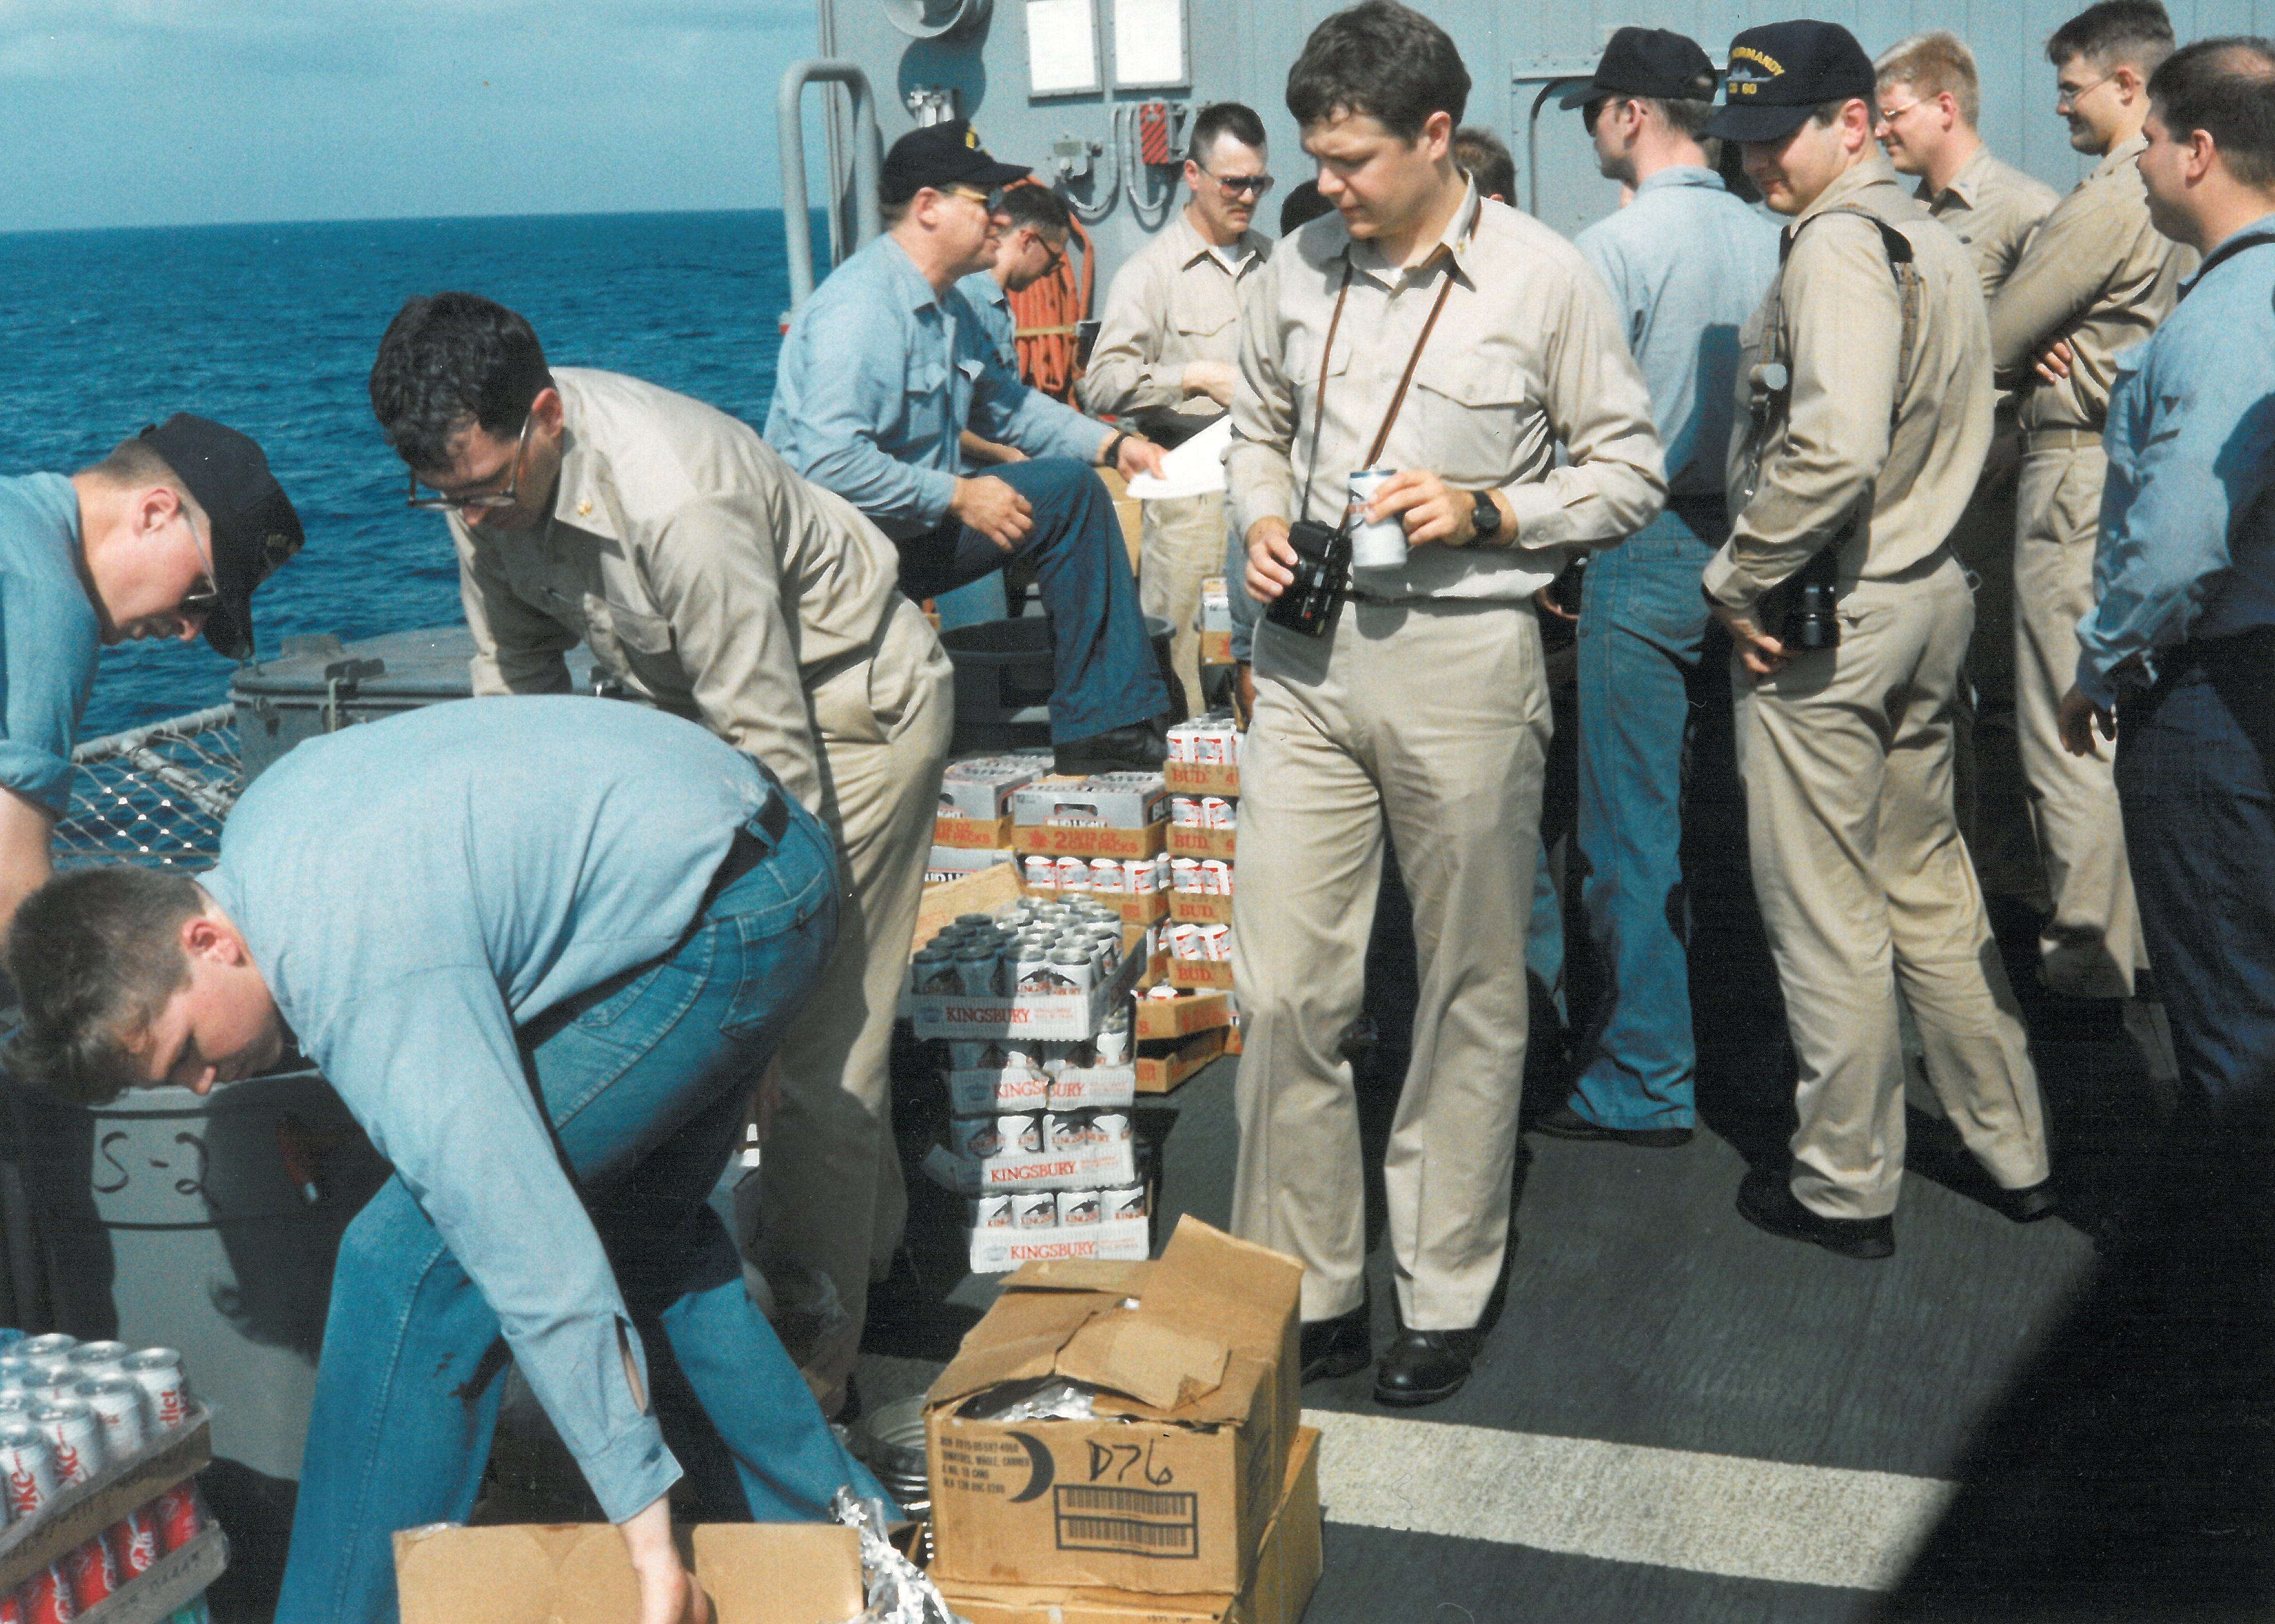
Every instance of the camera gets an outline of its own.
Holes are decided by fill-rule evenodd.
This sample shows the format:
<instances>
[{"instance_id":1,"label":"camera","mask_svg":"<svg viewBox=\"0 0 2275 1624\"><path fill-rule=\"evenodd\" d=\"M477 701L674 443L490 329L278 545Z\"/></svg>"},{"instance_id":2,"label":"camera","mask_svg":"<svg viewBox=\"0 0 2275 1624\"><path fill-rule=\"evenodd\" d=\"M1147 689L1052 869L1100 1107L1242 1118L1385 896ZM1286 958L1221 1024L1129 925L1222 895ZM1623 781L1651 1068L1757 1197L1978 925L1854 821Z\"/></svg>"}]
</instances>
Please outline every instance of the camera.
<instances>
[{"instance_id":1,"label":"camera","mask_svg":"<svg viewBox=\"0 0 2275 1624\"><path fill-rule=\"evenodd\" d=\"M1823 548L1801 570L1765 596L1762 623L1789 654L1838 647L1841 637L1837 612L1838 543Z\"/></svg>"},{"instance_id":2,"label":"camera","mask_svg":"<svg viewBox=\"0 0 2275 1624\"><path fill-rule=\"evenodd\" d=\"M1350 547L1347 531L1305 519L1291 525L1288 540L1296 555L1293 581L1266 608L1266 617L1270 623L1311 638L1323 637L1332 626L1344 594L1350 558Z\"/></svg>"}]
</instances>

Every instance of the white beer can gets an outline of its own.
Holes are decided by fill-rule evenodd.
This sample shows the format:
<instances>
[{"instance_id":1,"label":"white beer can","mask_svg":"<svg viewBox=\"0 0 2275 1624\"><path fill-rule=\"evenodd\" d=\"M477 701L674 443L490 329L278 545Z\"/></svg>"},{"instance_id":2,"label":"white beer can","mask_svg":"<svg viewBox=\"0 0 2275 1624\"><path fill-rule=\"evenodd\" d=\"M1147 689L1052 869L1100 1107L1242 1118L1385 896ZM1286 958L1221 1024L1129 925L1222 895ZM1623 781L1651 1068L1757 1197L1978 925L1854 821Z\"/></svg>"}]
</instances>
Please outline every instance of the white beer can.
<instances>
[{"instance_id":1,"label":"white beer can","mask_svg":"<svg viewBox=\"0 0 2275 1624\"><path fill-rule=\"evenodd\" d=\"M976 1229L991 1229L1009 1227L1013 1226L1013 1198L1009 1193L990 1193L971 1198L968 1205L971 1226Z\"/></svg>"},{"instance_id":2,"label":"white beer can","mask_svg":"<svg viewBox=\"0 0 2275 1624\"><path fill-rule=\"evenodd\" d=\"M1126 889L1126 877L1120 859L1099 858L1092 861L1090 867L1090 885L1092 892L1121 893Z\"/></svg>"},{"instance_id":3,"label":"white beer can","mask_svg":"<svg viewBox=\"0 0 2275 1624\"><path fill-rule=\"evenodd\" d=\"M1057 888L1063 892L1087 891L1090 882L1090 869L1087 860L1069 855L1056 859Z\"/></svg>"},{"instance_id":4,"label":"white beer can","mask_svg":"<svg viewBox=\"0 0 2275 1624\"><path fill-rule=\"evenodd\" d=\"M1392 515L1378 522L1368 523L1363 514L1380 487L1398 472L1386 467L1355 471L1349 475L1346 523L1351 548L1350 563L1354 569L1401 567L1407 562L1409 548L1402 515Z\"/></svg>"},{"instance_id":5,"label":"white beer can","mask_svg":"<svg viewBox=\"0 0 2275 1624\"><path fill-rule=\"evenodd\" d=\"M1200 926L1204 958L1211 962L1228 962L1230 955L1230 926L1220 923Z\"/></svg>"},{"instance_id":6,"label":"white beer can","mask_svg":"<svg viewBox=\"0 0 2275 1624\"><path fill-rule=\"evenodd\" d=\"M1058 1198L1056 1191L1041 1191L1017 1194L1012 1197L1015 1227L1022 1230L1034 1231L1054 1227L1058 1221Z\"/></svg>"},{"instance_id":7,"label":"white beer can","mask_svg":"<svg viewBox=\"0 0 2275 1624\"><path fill-rule=\"evenodd\" d=\"M1100 1190L1101 1217L1107 1221L1147 1216L1148 1208L1146 1187L1141 1183Z\"/></svg>"},{"instance_id":8,"label":"white beer can","mask_svg":"<svg viewBox=\"0 0 2275 1624\"><path fill-rule=\"evenodd\" d=\"M1024 880L1030 888L1039 890L1054 890L1057 885L1055 864L1050 857L1039 855L1028 855L1023 860Z\"/></svg>"},{"instance_id":9,"label":"white beer can","mask_svg":"<svg viewBox=\"0 0 2275 1624\"><path fill-rule=\"evenodd\" d=\"M1069 1190L1057 1193L1058 1222L1063 1227L1094 1225L1099 1221L1101 1211L1100 1194L1094 1190Z\"/></svg>"},{"instance_id":10,"label":"white beer can","mask_svg":"<svg viewBox=\"0 0 2275 1624\"><path fill-rule=\"evenodd\" d=\"M1170 801L1170 821L1174 826L1190 827L1204 827L1201 799L1189 797L1173 797Z\"/></svg>"},{"instance_id":11,"label":"white beer can","mask_svg":"<svg viewBox=\"0 0 2275 1624\"><path fill-rule=\"evenodd\" d=\"M1203 886L1199 861L1190 857L1179 857L1172 860L1170 866L1171 887L1175 891L1185 894L1197 894L1202 891Z\"/></svg>"}]
</instances>

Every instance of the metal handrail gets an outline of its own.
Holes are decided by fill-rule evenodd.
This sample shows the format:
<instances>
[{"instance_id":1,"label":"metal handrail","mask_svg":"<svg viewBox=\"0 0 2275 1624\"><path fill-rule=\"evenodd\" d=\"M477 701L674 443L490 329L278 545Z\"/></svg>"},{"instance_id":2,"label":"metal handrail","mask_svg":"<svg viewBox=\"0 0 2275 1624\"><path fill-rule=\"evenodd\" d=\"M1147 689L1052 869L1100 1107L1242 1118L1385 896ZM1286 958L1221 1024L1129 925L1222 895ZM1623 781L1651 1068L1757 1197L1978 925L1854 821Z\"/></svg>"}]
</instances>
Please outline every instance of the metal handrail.
<instances>
[{"instance_id":1,"label":"metal handrail","mask_svg":"<svg viewBox=\"0 0 2275 1624\"><path fill-rule=\"evenodd\" d=\"M812 296L814 285L801 108L804 88L811 82L846 85L852 98L856 249L882 233L879 192L881 165L881 143L872 87L865 73L857 64L840 58L812 57L795 62L784 72L778 92L778 132L792 313ZM835 238L840 203L834 175L828 205Z\"/></svg>"}]
</instances>

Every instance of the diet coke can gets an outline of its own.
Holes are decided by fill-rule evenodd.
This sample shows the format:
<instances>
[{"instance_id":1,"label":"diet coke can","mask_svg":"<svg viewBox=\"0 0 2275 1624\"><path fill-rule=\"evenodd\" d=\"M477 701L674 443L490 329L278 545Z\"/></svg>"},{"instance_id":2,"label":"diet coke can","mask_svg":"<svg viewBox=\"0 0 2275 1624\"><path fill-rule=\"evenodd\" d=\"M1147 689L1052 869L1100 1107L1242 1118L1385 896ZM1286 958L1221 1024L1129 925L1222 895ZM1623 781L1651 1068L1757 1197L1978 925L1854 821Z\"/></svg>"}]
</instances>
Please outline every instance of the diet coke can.
<instances>
[{"instance_id":1,"label":"diet coke can","mask_svg":"<svg viewBox=\"0 0 2275 1624\"><path fill-rule=\"evenodd\" d=\"M45 1439L51 1452L59 1488L91 1480L106 1464L102 1428L91 1409L82 1401L73 1399L42 1406L33 1412L30 1419Z\"/></svg>"},{"instance_id":2,"label":"diet coke can","mask_svg":"<svg viewBox=\"0 0 2275 1624\"><path fill-rule=\"evenodd\" d=\"M33 1383L33 1361L21 1354L11 1353L0 1356L0 1390L26 1387Z\"/></svg>"},{"instance_id":3,"label":"diet coke can","mask_svg":"<svg viewBox=\"0 0 2275 1624\"><path fill-rule=\"evenodd\" d=\"M111 1375L79 1382L72 1395L89 1407L101 1426L107 1461L116 1462L141 1449L149 1439L147 1399L139 1385L122 1375Z\"/></svg>"},{"instance_id":4,"label":"diet coke can","mask_svg":"<svg viewBox=\"0 0 2275 1624\"><path fill-rule=\"evenodd\" d=\"M139 1507L108 1532L123 1582L130 1582L154 1567L162 1554L156 1519L151 1507Z\"/></svg>"},{"instance_id":5,"label":"diet coke can","mask_svg":"<svg viewBox=\"0 0 2275 1624\"><path fill-rule=\"evenodd\" d=\"M50 1566L26 1585L20 1593L26 1624L74 1624L79 1612L72 1600L70 1586L59 1564Z\"/></svg>"},{"instance_id":6,"label":"diet coke can","mask_svg":"<svg viewBox=\"0 0 2275 1624\"><path fill-rule=\"evenodd\" d=\"M1349 476L1346 524L1350 545L1350 563L1353 569L1401 567L1407 562L1409 547L1402 515L1394 514L1370 523L1364 515L1378 490L1398 472L1386 467L1355 470Z\"/></svg>"},{"instance_id":7,"label":"diet coke can","mask_svg":"<svg viewBox=\"0 0 2275 1624\"><path fill-rule=\"evenodd\" d=\"M14 1418L28 1416L29 1413L45 1401L30 1390L22 1388L0 1389L0 1417Z\"/></svg>"},{"instance_id":8,"label":"diet coke can","mask_svg":"<svg viewBox=\"0 0 2275 1624\"><path fill-rule=\"evenodd\" d=\"M61 1486L55 1469L53 1453L43 1432L26 1419L11 1418L0 1424L0 1472L4 1474L9 1521L20 1522L35 1514L56 1495Z\"/></svg>"},{"instance_id":9,"label":"diet coke can","mask_svg":"<svg viewBox=\"0 0 2275 1624\"><path fill-rule=\"evenodd\" d=\"M179 1354L170 1348L153 1348L129 1356L122 1363L122 1372L139 1385L149 1400L149 1416L156 1431L162 1431L187 1424L193 1405L182 1371Z\"/></svg>"},{"instance_id":10,"label":"diet coke can","mask_svg":"<svg viewBox=\"0 0 2275 1624\"><path fill-rule=\"evenodd\" d=\"M73 1366L79 1370L83 1379L115 1371L125 1358L136 1350L128 1345L114 1340L83 1343L69 1351L66 1356Z\"/></svg>"},{"instance_id":11,"label":"diet coke can","mask_svg":"<svg viewBox=\"0 0 2275 1624\"><path fill-rule=\"evenodd\" d=\"M34 1337L16 1345L13 1351L18 1356L33 1359L65 1356L79 1344L78 1339L64 1333L55 1333Z\"/></svg>"},{"instance_id":12,"label":"diet coke can","mask_svg":"<svg viewBox=\"0 0 2275 1624\"><path fill-rule=\"evenodd\" d=\"M68 1387L83 1378L83 1373L71 1360L67 1354L33 1356L25 1385L34 1389L59 1386Z\"/></svg>"},{"instance_id":13,"label":"diet coke can","mask_svg":"<svg viewBox=\"0 0 2275 1624\"><path fill-rule=\"evenodd\" d=\"M73 1550L62 1564L75 1607L82 1613L109 1598L117 1591L122 1582L117 1561L105 1536L99 1536Z\"/></svg>"},{"instance_id":14,"label":"diet coke can","mask_svg":"<svg viewBox=\"0 0 2275 1624\"><path fill-rule=\"evenodd\" d=\"M147 1507L156 1520L161 1547L167 1555L179 1550L203 1531L208 1522L204 1505L193 1481L163 1492Z\"/></svg>"}]
</instances>

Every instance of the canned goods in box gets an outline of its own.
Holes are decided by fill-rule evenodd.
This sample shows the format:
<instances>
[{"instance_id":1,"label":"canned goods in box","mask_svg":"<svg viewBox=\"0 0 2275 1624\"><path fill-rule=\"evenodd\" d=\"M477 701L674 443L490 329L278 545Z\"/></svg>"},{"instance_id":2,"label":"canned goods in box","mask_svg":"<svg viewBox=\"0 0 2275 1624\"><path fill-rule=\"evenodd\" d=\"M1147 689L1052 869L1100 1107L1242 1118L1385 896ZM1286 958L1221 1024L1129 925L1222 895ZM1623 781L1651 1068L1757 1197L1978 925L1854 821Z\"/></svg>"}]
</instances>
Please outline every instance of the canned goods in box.
<instances>
[{"instance_id":1,"label":"canned goods in box","mask_svg":"<svg viewBox=\"0 0 2275 1624\"><path fill-rule=\"evenodd\" d=\"M955 965L959 992L968 997L986 997L998 993L1001 960L995 949L990 947L964 948L956 955Z\"/></svg>"},{"instance_id":2,"label":"canned goods in box","mask_svg":"<svg viewBox=\"0 0 2275 1624\"><path fill-rule=\"evenodd\" d=\"M1230 865L1221 859L1204 859L1199 865L1200 888L1205 895L1230 895L1232 889L1232 870Z\"/></svg>"},{"instance_id":3,"label":"canned goods in box","mask_svg":"<svg viewBox=\"0 0 2275 1624\"><path fill-rule=\"evenodd\" d=\"M150 1507L157 1522L160 1543L166 1554L178 1551L204 1530L208 1522L206 1507L193 1480L161 1492L153 1501Z\"/></svg>"},{"instance_id":4,"label":"canned goods in box","mask_svg":"<svg viewBox=\"0 0 2275 1624\"><path fill-rule=\"evenodd\" d=\"M1058 858L1055 865L1058 888L1062 892L1077 892L1087 890L1089 884L1089 865L1085 859L1069 856Z\"/></svg>"},{"instance_id":5,"label":"canned goods in box","mask_svg":"<svg viewBox=\"0 0 2275 1624\"><path fill-rule=\"evenodd\" d=\"M990 1193L971 1198L968 1204L971 1225L976 1229L990 1229L1009 1227L1013 1226L1012 1196L1001 1193Z\"/></svg>"},{"instance_id":6,"label":"canned goods in box","mask_svg":"<svg viewBox=\"0 0 2275 1624\"><path fill-rule=\"evenodd\" d=\"M1173 797L1170 802L1170 822L1176 827L1205 827L1205 812L1202 799L1198 797Z\"/></svg>"},{"instance_id":7,"label":"canned goods in box","mask_svg":"<svg viewBox=\"0 0 2275 1624\"><path fill-rule=\"evenodd\" d=\"M0 1389L0 1417L25 1416L46 1401L39 1396L34 1390L23 1388Z\"/></svg>"},{"instance_id":8,"label":"canned goods in box","mask_svg":"<svg viewBox=\"0 0 2275 1624\"><path fill-rule=\"evenodd\" d=\"M1190 761L1193 758L1193 734L1190 723L1181 723L1168 729L1166 736L1167 759L1172 761Z\"/></svg>"},{"instance_id":9,"label":"canned goods in box","mask_svg":"<svg viewBox=\"0 0 2275 1624\"><path fill-rule=\"evenodd\" d=\"M1019 1113L1001 1114L995 1118L997 1131L1001 1143L1003 1153L1015 1155L1039 1153L1044 1147L1041 1121L1038 1114Z\"/></svg>"},{"instance_id":10,"label":"canned goods in box","mask_svg":"<svg viewBox=\"0 0 2275 1624\"><path fill-rule=\"evenodd\" d=\"M0 1474L4 1479L9 1521L20 1522L35 1515L58 1492L61 1486L55 1467L53 1451L41 1428L26 1418L11 1417L0 1424Z\"/></svg>"},{"instance_id":11,"label":"canned goods in box","mask_svg":"<svg viewBox=\"0 0 2275 1624\"><path fill-rule=\"evenodd\" d=\"M21 1593L26 1624L74 1624L79 1611L72 1598L71 1590L61 1564L52 1564L26 1584Z\"/></svg>"},{"instance_id":12,"label":"canned goods in box","mask_svg":"<svg viewBox=\"0 0 2275 1624\"><path fill-rule=\"evenodd\" d=\"M1230 956L1230 926L1220 923L1200 926L1204 958L1211 962L1228 962Z\"/></svg>"},{"instance_id":13,"label":"canned goods in box","mask_svg":"<svg viewBox=\"0 0 2275 1624\"><path fill-rule=\"evenodd\" d=\"M135 1509L110 1530L110 1538L119 1566L122 1580L130 1583L154 1567L162 1553L155 1516L151 1507L146 1506Z\"/></svg>"},{"instance_id":14,"label":"canned goods in box","mask_svg":"<svg viewBox=\"0 0 2275 1624\"><path fill-rule=\"evenodd\" d=\"M63 1565L75 1605L81 1613L107 1600L119 1590L121 1583L117 1565L106 1538L100 1535L76 1548L65 1558Z\"/></svg>"},{"instance_id":15,"label":"canned goods in box","mask_svg":"<svg viewBox=\"0 0 2275 1624\"><path fill-rule=\"evenodd\" d=\"M93 1479L106 1463L101 1427L91 1409L82 1401L68 1400L42 1406L32 1412L30 1419L46 1440L53 1460L57 1485L60 1489Z\"/></svg>"},{"instance_id":16,"label":"canned goods in box","mask_svg":"<svg viewBox=\"0 0 2275 1624\"><path fill-rule=\"evenodd\" d=\"M1172 888L1176 892L1188 895L1198 894L1204 889L1199 861L1190 857L1173 858L1170 868Z\"/></svg>"},{"instance_id":17,"label":"canned goods in box","mask_svg":"<svg viewBox=\"0 0 2275 1624\"><path fill-rule=\"evenodd\" d=\"M1063 1227L1079 1227L1097 1224L1100 1216L1100 1200L1099 1192L1092 1190L1069 1190L1058 1192L1058 1222Z\"/></svg>"},{"instance_id":18,"label":"canned goods in box","mask_svg":"<svg viewBox=\"0 0 2275 1624\"><path fill-rule=\"evenodd\" d=\"M959 982L952 953L935 947L928 947L917 954L911 963L911 983L912 993L931 995L952 994L959 989Z\"/></svg>"},{"instance_id":19,"label":"canned goods in box","mask_svg":"<svg viewBox=\"0 0 2275 1624\"><path fill-rule=\"evenodd\" d=\"M65 1356L79 1345L79 1340L65 1333L49 1333L30 1338L16 1345L12 1351L19 1356L33 1359Z\"/></svg>"},{"instance_id":20,"label":"canned goods in box","mask_svg":"<svg viewBox=\"0 0 2275 1624\"><path fill-rule=\"evenodd\" d=\"M1052 979L1053 969L1050 960L1055 947L1039 945L1021 949L1015 966L1015 992L1020 993L1048 993L1056 990Z\"/></svg>"},{"instance_id":21,"label":"canned goods in box","mask_svg":"<svg viewBox=\"0 0 2275 1624\"><path fill-rule=\"evenodd\" d=\"M1095 1040L1095 1054L1098 1064L1102 1067L1117 1067L1126 1063L1129 1054L1130 1032L1125 1027L1118 1030L1108 1029L1099 1033Z\"/></svg>"},{"instance_id":22,"label":"canned goods in box","mask_svg":"<svg viewBox=\"0 0 2275 1624\"><path fill-rule=\"evenodd\" d=\"M1110 858L1098 858L1090 864L1091 889L1094 892L1119 893L1126 890L1126 878L1121 860Z\"/></svg>"},{"instance_id":23,"label":"canned goods in box","mask_svg":"<svg viewBox=\"0 0 2275 1624\"><path fill-rule=\"evenodd\" d=\"M1094 983L1094 966L1091 955L1083 949L1067 948L1053 953L1050 962L1050 973L1056 985L1054 990L1063 993L1088 993Z\"/></svg>"},{"instance_id":24,"label":"canned goods in box","mask_svg":"<svg viewBox=\"0 0 2275 1624\"><path fill-rule=\"evenodd\" d=\"M1131 1218L1145 1218L1148 1212L1146 1187L1141 1182L1100 1191L1102 1218L1108 1221Z\"/></svg>"},{"instance_id":25,"label":"canned goods in box","mask_svg":"<svg viewBox=\"0 0 2275 1624\"><path fill-rule=\"evenodd\" d=\"M1012 1198L1016 1228L1030 1231L1054 1227L1058 1220L1057 1192L1040 1191L1015 1194Z\"/></svg>"},{"instance_id":26,"label":"canned goods in box","mask_svg":"<svg viewBox=\"0 0 2275 1624\"><path fill-rule=\"evenodd\" d=\"M1187 961L1198 959L1204 956L1198 926L1189 923L1182 923L1174 926L1171 933L1171 954L1174 958Z\"/></svg>"},{"instance_id":27,"label":"canned goods in box","mask_svg":"<svg viewBox=\"0 0 2275 1624\"><path fill-rule=\"evenodd\" d=\"M181 1368L179 1353L168 1348L151 1348L132 1355L121 1363L124 1373L140 1386L149 1401L149 1416L158 1431L169 1430L186 1424L192 1409L190 1394Z\"/></svg>"},{"instance_id":28,"label":"canned goods in box","mask_svg":"<svg viewBox=\"0 0 2275 1624\"><path fill-rule=\"evenodd\" d=\"M33 1362L23 1356L12 1353L0 1356L0 1389L22 1388L34 1384Z\"/></svg>"},{"instance_id":29,"label":"canned goods in box","mask_svg":"<svg viewBox=\"0 0 2275 1624\"><path fill-rule=\"evenodd\" d=\"M1041 890L1055 889L1057 882L1054 859L1044 855L1028 855L1022 859L1024 881L1031 888Z\"/></svg>"}]
</instances>

